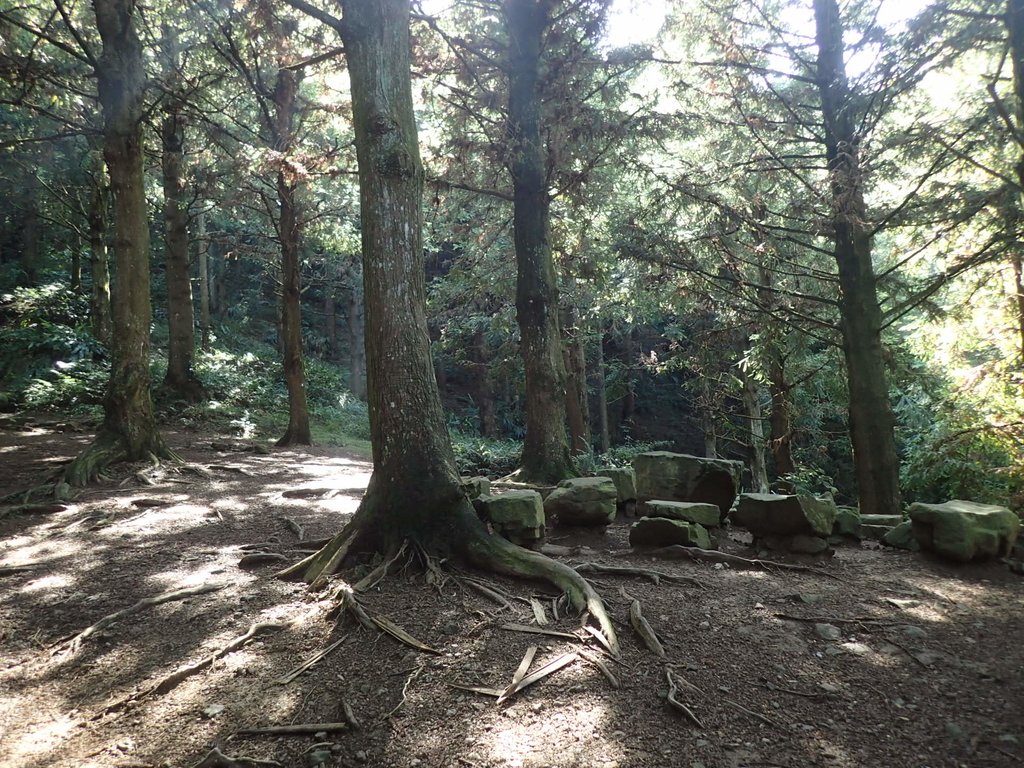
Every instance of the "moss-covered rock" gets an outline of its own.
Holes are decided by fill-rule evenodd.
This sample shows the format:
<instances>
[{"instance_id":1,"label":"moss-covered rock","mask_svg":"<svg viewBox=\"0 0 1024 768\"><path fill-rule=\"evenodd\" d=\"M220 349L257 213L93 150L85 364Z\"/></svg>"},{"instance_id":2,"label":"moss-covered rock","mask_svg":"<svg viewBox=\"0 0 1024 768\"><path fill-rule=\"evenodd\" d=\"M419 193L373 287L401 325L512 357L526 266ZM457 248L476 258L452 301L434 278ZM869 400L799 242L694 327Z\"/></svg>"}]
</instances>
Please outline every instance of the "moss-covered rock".
<instances>
[{"instance_id":1,"label":"moss-covered rock","mask_svg":"<svg viewBox=\"0 0 1024 768\"><path fill-rule=\"evenodd\" d=\"M475 499L481 496L485 496L490 494L490 481L487 477L481 476L475 476L473 477L464 477L460 478L460 484L463 490L470 499Z\"/></svg>"},{"instance_id":2,"label":"moss-covered rock","mask_svg":"<svg viewBox=\"0 0 1024 768\"><path fill-rule=\"evenodd\" d=\"M633 465L636 475L636 487L638 504L651 500L657 500L710 503L718 506L722 520L733 503L740 486L740 478L743 466L741 462L706 458L663 451L642 453L634 458Z\"/></svg>"},{"instance_id":3,"label":"moss-covered rock","mask_svg":"<svg viewBox=\"0 0 1024 768\"><path fill-rule=\"evenodd\" d=\"M616 512L617 492L614 482L609 477L590 477L586 478L576 478L564 481L550 493L544 501L544 510L549 518L556 518L559 523L564 525L605 526L614 521Z\"/></svg>"},{"instance_id":4,"label":"moss-covered rock","mask_svg":"<svg viewBox=\"0 0 1024 768\"><path fill-rule=\"evenodd\" d=\"M480 496L473 500L474 507L481 518L489 522L497 534L521 546L536 547L543 540L545 531L545 512L540 494L531 490L513 490L494 496L486 495Z\"/></svg>"},{"instance_id":5,"label":"moss-covered rock","mask_svg":"<svg viewBox=\"0 0 1024 768\"><path fill-rule=\"evenodd\" d=\"M884 544L891 547L911 551L917 551L921 548L913 535L910 521L904 521L899 524L891 528L882 536L881 541Z\"/></svg>"},{"instance_id":6,"label":"moss-covered rock","mask_svg":"<svg viewBox=\"0 0 1024 768\"><path fill-rule=\"evenodd\" d=\"M720 523L720 512L718 507L713 504L697 502L678 502L659 500L650 500L643 505L642 513L648 517L657 517L696 523L708 527L717 527Z\"/></svg>"},{"instance_id":7,"label":"moss-covered rock","mask_svg":"<svg viewBox=\"0 0 1024 768\"><path fill-rule=\"evenodd\" d=\"M699 524L664 518L642 517L631 526L629 536L630 545L636 547L662 547L674 545L692 546L710 550L715 547L715 543L706 528Z\"/></svg>"},{"instance_id":8,"label":"moss-covered rock","mask_svg":"<svg viewBox=\"0 0 1024 768\"><path fill-rule=\"evenodd\" d=\"M790 495L745 493L740 495L736 508L731 514L732 523L751 531L756 537L773 536L781 537L803 535L825 538L830 535L837 515L837 508L831 498L817 498L805 495Z\"/></svg>"},{"instance_id":9,"label":"moss-covered rock","mask_svg":"<svg viewBox=\"0 0 1024 768\"><path fill-rule=\"evenodd\" d=\"M837 510L836 518L833 524L832 535L850 538L859 540L861 537L861 516L858 509L854 507L839 506Z\"/></svg>"},{"instance_id":10,"label":"moss-covered rock","mask_svg":"<svg viewBox=\"0 0 1024 768\"><path fill-rule=\"evenodd\" d=\"M622 505L630 501L635 501L637 497L636 480L635 471L630 467L606 467L596 471L595 475L599 477L606 477L612 480L616 488L618 505Z\"/></svg>"},{"instance_id":11,"label":"moss-covered rock","mask_svg":"<svg viewBox=\"0 0 1024 768\"><path fill-rule=\"evenodd\" d=\"M942 504L913 503L908 510L913 535L921 548L949 559L961 562L999 558L1009 555L1019 534L1020 520L1015 514L1005 507L981 504L962 500L953 500Z\"/></svg>"}]
</instances>

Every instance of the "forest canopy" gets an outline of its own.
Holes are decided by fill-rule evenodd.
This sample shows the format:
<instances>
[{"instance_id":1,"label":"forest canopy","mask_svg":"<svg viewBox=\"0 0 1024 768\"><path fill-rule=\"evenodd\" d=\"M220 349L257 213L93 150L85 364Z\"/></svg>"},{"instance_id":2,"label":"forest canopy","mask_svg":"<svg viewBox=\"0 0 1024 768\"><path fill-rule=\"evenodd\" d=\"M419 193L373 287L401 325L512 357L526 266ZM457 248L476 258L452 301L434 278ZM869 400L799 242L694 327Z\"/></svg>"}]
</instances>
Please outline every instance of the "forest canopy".
<instances>
[{"instance_id":1,"label":"forest canopy","mask_svg":"<svg viewBox=\"0 0 1024 768\"><path fill-rule=\"evenodd\" d=\"M430 360L416 376L436 380L459 471L553 483L655 448L744 461L747 488L829 493L864 510L899 514L905 502L962 498L1020 508L1024 502L1024 284L1021 239L1024 174L1024 1L960 0L895 4L872 0L650 2L447 0L413 6L409 49L416 151L389 151L374 159L378 171L420 180L421 266ZM57 0L17 4L0 11L0 180L0 406L9 411L58 411L95 424L97 441L64 475L75 486L117 459L174 458L160 435L167 426L212 426L285 445L333 442L379 447L366 341L394 315L406 293L379 298L361 196L350 37L358 33L335 2ZM375 112L368 117L370 136L409 135ZM382 274L387 282L409 266L395 263Z\"/></svg>"}]
</instances>

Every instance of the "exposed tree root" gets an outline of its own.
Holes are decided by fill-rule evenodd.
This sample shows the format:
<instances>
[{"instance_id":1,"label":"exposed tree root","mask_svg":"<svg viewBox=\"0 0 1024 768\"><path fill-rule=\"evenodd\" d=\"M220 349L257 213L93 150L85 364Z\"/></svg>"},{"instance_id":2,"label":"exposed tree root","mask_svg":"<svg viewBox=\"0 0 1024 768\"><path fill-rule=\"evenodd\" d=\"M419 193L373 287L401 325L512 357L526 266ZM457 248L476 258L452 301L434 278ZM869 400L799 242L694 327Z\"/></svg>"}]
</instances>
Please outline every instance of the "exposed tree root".
<instances>
[{"instance_id":1,"label":"exposed tree root","mask_svg":"<svg viewBox=\"0 0 1024 768\"><path fill-rule=\"evenodd\" d=\"M666 654L663 646L650 624L642 613L640 602L634 599L630 606L630 621L633 628L643 641L646 646L658 657L664 659Z\"/></svg>"},{"instance_id":2,"label":"exposed tree root","mask_svg":"<svg viewBox=\"0 0 1024 768\"><path fill-rule=\"evenodd\" d=\"M675 583L684 583L701 588L706 589L706 585L699 581L690 577L670 575L662 572L644 568L634 567L609 566L591 562L586 562L571 566L579 573L596 573L629 576L637 576L650 579L656 586L663 580Z\"/></svg>"},{"instance_id":3,"label":"exposed tree root","mask_svg":"<svg viewBox=\"0 0 1024 768\"><path fill-rule=\"evenodd\" d=\"M321 732L335 732L349 730L350 724L343 722L333 722L329 723L313 723L258 727L240 729L237 733L241 735L283 735L287 736L312 735Z\"/></svg>"},{"instance_id":4,"label":"exposed tree root","mask_svg":"<svg viewBox=\"0 0 1024 768\"><path fill-rule=\"evenodd\" d=\"M516 546L498 536L482 533L470 536L463 543L466 556L476 566L508 575L538 579L549 582L566 593L571 605L581 612L588 612L597 621L601 631L601 639L609 652L617 658L620 652L618 640L610 618L600 597L588 581L570 567L539 553Z\"/></svg>"},{"instance_id":5,"label":"exposed tree root","mask_svg":"<svg viewBox=\"0 0 1024 768\"><path fill-rule=\"evenodd\" d=\"M376 630L386 633L399 642L418 651L439 655L441 652L416 639L399 626L382 616L372 615L367 612L359 602L352 587L346 583L342 584L336 592L335 597L339 602L339 610L352 614L361 625L368 629Z\"/></svg>"},{"instance_id":6,"label":"exposed tree root","mask_svg":"<svg viewBox=\"0 0 1024 768\"><path fill-rule=\"evenodd\" d=\"M348 637L341 638L315 654L310 658L285 675L275 681L278 684L286 684L290 682L306 671L310 669L341 645Z\"/></svg>"},{"instance_id":7,"label":"exposed tree root","mask_svg":"<svg viewBox=\"0 0 1024 768\"><path fill-rule=\"evenodd\" d=\"M672 545L643 553L655 557L665 559L687 559L706 562L715 562L732 565L743 568L763 570L785 570L808 573L840 581L839 577L824 571L806 566L759 559L748 559L740 556L722 552L678 545ZM624 554L631 555L636 553L630 552Z\"/></svg>"},{"instance_id":8,"label":"exposed tree root","mask_svg":"<svg viewBox=\"0 0 1024 768\"><path fill-rule=\"evenodd\" d=\"M670 669L666 668L666 680L668 684L667 701L673 708L680 712L699 728L704 729L705 727L702 722L692 710L678 698L679 690L676 677Z\"/></svg>"},{"instance_id":9,"label":"exposed tree root","mask_svg":"<svg viewBox=\"0 0 1024 768\"><path fill-rule=\"evenodd\" d=\"M280 768L281 762L238 756L229 756L220 751L218 747L214 747L200 762L195 764L192 768L252 768L256 766L271 766Z\"/></svg>"},{"instance_id":10,"label":"exposed tree root","mask_svg":"<svg viewBox=\"0 0 1024 768\"><path fill-rule=\"evenodd\" d=\"M169 674L153 686L132 698L137 700L150 695L162 695L172 690L178 685L187 679L209 667L216 661L240 648L259 635L283 630L292 625L288 623L255 623L244 634L236 638L220 649L195 663L184 666Z\"/></svg>"},{"instance_id":11,"label":"exposed tree root","mask_svg":"<svg viewBox=\"0 0 1024 768\"><path fill-rule=\"evenodd\" d=\"M55 652L66 649L74 653L86 639L125 618L146 609L169 602L185 599L194 596L220 590L229 585L225 584L206 584L200 586L181 589L142 599L127 608L108 614L76 635L61 641Z\"/></svg>"},{"instance_id":12,"label":"exposed tree root","mask_svg":"<svg viewBox=\"0 0 1024 768\"><path fill-rule=\"evenodd\" d=\"M29 564L10 566L0 566L0 577L20 574L33 571L42 565L39 563L29 563Z\"/></svg>"}]
</instances>

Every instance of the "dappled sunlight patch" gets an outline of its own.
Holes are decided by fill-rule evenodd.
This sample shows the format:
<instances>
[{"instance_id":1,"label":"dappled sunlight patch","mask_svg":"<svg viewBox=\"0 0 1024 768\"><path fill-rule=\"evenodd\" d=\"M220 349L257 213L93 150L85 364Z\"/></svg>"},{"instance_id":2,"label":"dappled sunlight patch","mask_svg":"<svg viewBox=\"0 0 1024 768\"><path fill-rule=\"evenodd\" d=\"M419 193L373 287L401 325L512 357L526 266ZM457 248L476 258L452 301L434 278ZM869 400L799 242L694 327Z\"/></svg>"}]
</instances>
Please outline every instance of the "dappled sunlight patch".
<instances>
[{"instance_id":1,"label":"dappled sunlight patch","mask_svg":"<svg viewBox=\"0 0 1024 768\"><path fill-rule=\"evenodd\" d=\"M21 587L19 591L25 593L49 591L71 587L76 581L67 575L54 574L34 579L30 581Z\"/></svg>"},{"instance_id":2,"label":"dappled sunlight patch","mask_svg":"<svg viewBox=\"0 0 1024 768\"><path fill-rule=\"evenodd\" d=\"M144 536L160 536L195 527L197 523L205 523L212 511L209 506L185 503L157 508L108 526L106 530L108 535L122 535L128 533Z\"/></svg>"},{"instance_id":3,"label":"dappled sunlight patch","mask_svg":"<svg viewBox=\"0 0 1024 768\"><path fill-rule=\"evenodd\" d=\"M470 729L471 748L485 764L510 768L537 768L554 765L574 765L612 768L627 757L623 744L613 734L616 729L614 717L605 703L590 695L566 695L558 685L546 697L537 693L519 702L502 716L488 718L482 723Z\"/></svg>"},{"instance_id":4,"label":"dappled sunlight patch","mask_svg":"<svg viewBox=\"0 0 1024 768\"><path fill-rule=\"evenodd\" d=\"M0 764L12 766L27 765L30 760L45 755L54 750L63 742L73 736L79 724L71 713L55 711L49 719L37 721L31 728L26 729L22 735L13 739L8 748L0 752ZM31 703L32 709L38 712L38 703L34 699ZM23 702L22 706L28 706L30 702Z\"/></svg>"}]
</instances>

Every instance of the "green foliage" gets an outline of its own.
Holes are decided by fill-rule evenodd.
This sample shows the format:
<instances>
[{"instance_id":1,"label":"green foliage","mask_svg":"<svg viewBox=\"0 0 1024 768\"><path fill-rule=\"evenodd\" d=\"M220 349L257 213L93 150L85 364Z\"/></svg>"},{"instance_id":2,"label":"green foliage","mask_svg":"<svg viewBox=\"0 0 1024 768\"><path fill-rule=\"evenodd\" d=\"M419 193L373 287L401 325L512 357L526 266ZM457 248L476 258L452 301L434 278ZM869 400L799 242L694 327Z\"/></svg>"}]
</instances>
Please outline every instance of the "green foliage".
<instances>
[{"instance_id":1,"label":"green foliage","mask_svg":"<svg viewBox=\"0 0 1024 768\"><path fill-rule=\"evenodd\" d=\"M461 475L485 475L493 477L505 476L515 471L519 464L522 450L522 443L514 440L490 440L478 437L455 433L452 437L458 470Z\"/></svg>"},{"instance_id":2,"label":"green foliage","mask_svg":"<svg viewBox=\"0 0 1024 768\"><path fill-rule=\"evenodd\" d=\"M93 337L88 326L88 300L61 284L54 282L37 287L18 287L11 293L0 296L0 407L23 406L38 409L61 409L74 410L83 405L94 405L101 402L107 375L107 364L97 361L106 353L103 345Z\"/></svg>"}]
</instances>

